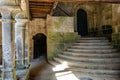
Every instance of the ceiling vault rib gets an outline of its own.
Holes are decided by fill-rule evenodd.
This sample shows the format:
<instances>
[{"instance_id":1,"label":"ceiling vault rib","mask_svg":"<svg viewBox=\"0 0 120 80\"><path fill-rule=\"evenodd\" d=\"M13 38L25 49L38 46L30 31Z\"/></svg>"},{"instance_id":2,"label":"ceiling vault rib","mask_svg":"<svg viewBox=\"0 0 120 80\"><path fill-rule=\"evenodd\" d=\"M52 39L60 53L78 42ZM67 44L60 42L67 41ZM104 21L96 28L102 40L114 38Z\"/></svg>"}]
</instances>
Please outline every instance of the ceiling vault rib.
<instances>
[{"instance_id":1,"label":"ceiling vault rib","mask_svg":"<svg viewBox=\"0 0 120 80\"><path fill-rule=\"evenodd\" d=\"M57 6L60 10L68 16L72 16L71 15L59 6Z\"/></svg>"},{"instance_id":2,"label":"ceiling vault rib","mask_svg":"<svg viewBox=\"0 0 120 80\"><path fill-rule=\"evenodd\" d=\"M55 8L57 7L58 3L59 2L54 2L52 9L50 13L50 15L52 15Z\"/></svg>"}]
</instances>

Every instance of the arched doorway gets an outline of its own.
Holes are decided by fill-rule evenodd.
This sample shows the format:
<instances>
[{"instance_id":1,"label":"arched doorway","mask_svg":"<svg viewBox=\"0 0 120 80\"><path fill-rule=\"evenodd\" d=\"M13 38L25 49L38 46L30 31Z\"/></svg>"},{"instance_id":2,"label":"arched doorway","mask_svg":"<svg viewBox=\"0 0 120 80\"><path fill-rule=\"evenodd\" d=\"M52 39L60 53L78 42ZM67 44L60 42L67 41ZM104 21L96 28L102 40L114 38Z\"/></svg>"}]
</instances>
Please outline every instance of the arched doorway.
<instances>
[{"instance_id":1,"label":"arched doorway","mask_svg":"<svg viewBox=\"0 0 120 80\"><path fill-rule=\"evenodd\" d=\"M46 41L46 37L43 33L39 33L37 34L33 37L34 41L34 59L39 58L41 58L47 60L47 48L46 44L47 46Z\"/></svg>"},{"instance_id":2,"label":"arched doorway","mask_svg":"<svg viewBox=\"0 0 120 80\"><path fill-rule=\"evenodd\" d=\"M86 36L88 33L87 19L87 15L86 11L82 10L84 9L79 9L77 12L77 28L78 34L82 36Z\"/></svg>"}]
</instances>

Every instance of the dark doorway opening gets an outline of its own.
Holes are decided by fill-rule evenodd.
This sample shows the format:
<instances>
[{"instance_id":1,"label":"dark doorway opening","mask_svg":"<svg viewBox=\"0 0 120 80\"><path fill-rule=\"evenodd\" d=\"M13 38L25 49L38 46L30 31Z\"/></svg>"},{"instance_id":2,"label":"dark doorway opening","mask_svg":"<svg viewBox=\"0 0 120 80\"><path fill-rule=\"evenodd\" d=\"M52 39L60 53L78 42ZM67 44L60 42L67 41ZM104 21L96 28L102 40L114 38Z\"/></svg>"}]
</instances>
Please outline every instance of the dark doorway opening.
<instances>
[{"instance_id":1,"label":"dark doorway opening","mask_svg":"<svg viewBox=\"0 0 120 80\"><path fill-rule=\"evenodd\" d=\"M37 34L33 37L34 41L34 59L41 58L47 60L47 50L46 37L43 33L39 33Z\"/></svg>"},{"instance_id":2,"label":"dark doorway opening","mask_svg":"<svg viewBox=\"0 0 120 80\"><path fill-rule=\"evenodd\" d=\"M82 10L84 9L79 9L77 13L77 30L79 35L83 36L87 36L88 35L88 31L87 20L87 15L86 11Z\"/></svg>"}]
</instances>

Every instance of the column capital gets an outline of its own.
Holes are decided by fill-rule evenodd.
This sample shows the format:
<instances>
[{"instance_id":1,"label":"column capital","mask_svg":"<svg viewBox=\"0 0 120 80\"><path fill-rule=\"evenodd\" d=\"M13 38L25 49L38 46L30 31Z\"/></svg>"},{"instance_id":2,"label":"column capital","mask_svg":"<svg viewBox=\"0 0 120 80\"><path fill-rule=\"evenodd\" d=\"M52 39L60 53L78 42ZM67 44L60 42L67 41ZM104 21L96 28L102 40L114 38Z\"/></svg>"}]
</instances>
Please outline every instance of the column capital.
<instances>
[{"instance_id":1,"label":"column capital","mask_svg":"<svg viewBox=\"0 0 120 80\"><path fill-rule=\"evenodd\" d=\"M13 19L13 18L16 13L20 12L20 10L18 9L8 9L10 10L6 9L1 9L0 7L0 12L2 16L2 20L7 20L5 19L9 20L7 19Z\"/></svg>"},{"instance_id":2,"label":"column capital","mask_svg":"<svg viewBox=\"0 0 120 80\"><path fill-rule=\"evenodd\" d=\"M15 19L16 21L16 27L25 27L27 22L28 22L28 19Z\"/></svg>"},{"instance_id":3,"label":"column capital","mask_svg":"<svg viewBox=\"0 0 120 80\"><path fill-rule=\"evenodd\" d=\"M16 23L16 27L25 27L27 22L29 21L25 15L25 13L23 12L18 13L15 17Z\"/></svg>"},{"instance_id":4,"label":"column capital","mask_svg":"<svg viewBox=\"0 0 120 80\"><path fill-rule=\"evenodd\" d=\"M20 11L22 12L17 13L15 17L15 19L27 19L27 17L24 11Z\"/></svg>"}]
</instances>

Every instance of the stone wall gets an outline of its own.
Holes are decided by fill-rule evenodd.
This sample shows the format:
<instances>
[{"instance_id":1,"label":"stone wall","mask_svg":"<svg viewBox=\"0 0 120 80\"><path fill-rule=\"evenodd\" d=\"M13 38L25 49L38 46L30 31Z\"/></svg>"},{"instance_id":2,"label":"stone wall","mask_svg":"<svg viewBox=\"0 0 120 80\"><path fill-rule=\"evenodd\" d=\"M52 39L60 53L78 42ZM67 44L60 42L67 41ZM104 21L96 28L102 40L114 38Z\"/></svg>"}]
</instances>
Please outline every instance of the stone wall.
<instances>
[{"instance_id":1,"label":"stone wall","mask_svg":"<svg viewBox=\"0 0 120 80\"><path fill-rule=\"evenodd\" d=\"M112 42L113 46L119 49L120 51L120 4L112 4L112 15L113 27L114 31L112 35Z\"/></svg>"},{"instance_id":2,"label":"stone wall","mask_svg":"<svg viewBox=\"0 0 120 80\"><path fill-rule=\"evenodd\" d=\"M108 3L101 3L100 6L100 10L101 14L99 14L100 18L100 30L99 28L100 31L99 32L101 36L105 36L106 37L111 41L111 36L113 31L112 20L112 4Z\"/></svg>"},{"instance_id":3,"label":"stone wall","mask_svg":"<svg viewBox=\"0 0 120 80\"><path fill-rule=\"evenodd\" d=\"M36 18L32 20L31 20L29 24L29 43L30 47L29 45L30 52L31 56L30 54L32 60L33 58L33 46L34 48L33 43L34 45L33 40L33 36L34 36L39 33L42 33L46 35L46 23L45 25L46 21L45 19L40 19Z\"/></svg>"},{"instance_id":4,"label":"stone wall","mask_svg":"<svg viewBox=\"0 0 120 80\"><path fill-rule=\"evenodd\" d=\"M112 25L112 4L107 3L103 3L102 5L101 3L102 15L101 25Z\"/></svg>"},{"instance_id":5,"label":"stone wall","mask_svg":"<svg viewBox=\"0 0 120 80\"><path fill-rule=\"evenodd\" d=\"M112 4L112 18L113 24L114 32L120 32L120 4Z\"/></svg>"},{"instance_id":6,"label":"stone wall","mask_svg":"<svg viewBox=\"0 0 120 80\"><path fill-rule=\"evenodd\" d=\"M66 49L67 46L71 44L71 43L76 41L78 38L78 34L74 32L74 25L73 21L74 23L74 18L72 17L55 17L48 15L47 18L47 51L48 59L50 59L54 56L58 54L63 50Z\"/></svg>"}]
</instances>

